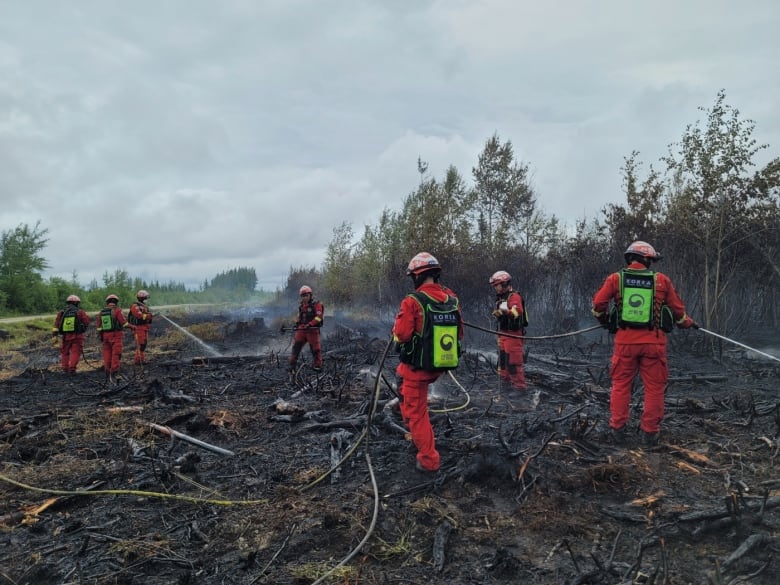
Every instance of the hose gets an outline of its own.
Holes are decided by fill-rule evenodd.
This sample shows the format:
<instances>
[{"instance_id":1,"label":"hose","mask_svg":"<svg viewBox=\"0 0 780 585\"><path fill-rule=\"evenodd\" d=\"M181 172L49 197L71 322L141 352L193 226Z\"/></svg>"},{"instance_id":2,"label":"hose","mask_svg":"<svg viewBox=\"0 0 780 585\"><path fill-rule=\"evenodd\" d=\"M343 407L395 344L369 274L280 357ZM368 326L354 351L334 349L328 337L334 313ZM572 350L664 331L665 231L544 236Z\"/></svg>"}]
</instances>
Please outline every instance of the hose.
<instances>
[{"instance_id":1,"label":"hose","mask_svg":"<svg viewBox=\"0 0 780 585\"><path fill-rule=\"evenodd\" d=\"M719 334L702 327L698 327L698 330L713 336L720 339L730 342L741 347L754 352L770 359L776 361L780 362L780 358L753 348L742 343Z\"/></svg>"},{"instance_id":2,"label":"hose","mask_svg":"<svg viewBox=\"0 0 780 585\"><path fill-rule=\"evenodd\" d=\"M485 332L500 336L528 340L536 340L560 338L579 334L603 328L601 325L597 325L583 329L566 333L543 336L529 336L512 334L500 331L496 331L463 321L463 325Z\"/></svg>"},{"instance_id":3,"label":"hose","mask_svg":"<svg viewBox=\"0 0 780 585\"><path fill-rule=\"evenodd\" d=\"M339 463L318 479L303 487L300 491L305 491L321 481L346 461L363 441L367 442L364 454L372 486L374 501L372 516L370 524L363 538L344 558L318 578L312 585L318 585L322 583L337 570L345 565L355 557L370 539L375 529L379 513L379 490L369 452L369 431L373 417L376 412L380 388L381 375L377 375L374 391L367 415L366 425L363 431L354 444ZM380 374L385 360L393 343L392 338L388 342L379 364L379 372Z\"/></svg>"},{"instance_id":4,"label":"hose","mask_svg":"<svg viewBox=\"0 0 780 585\"><path fill-rule=\"evenodd\" d=\"M30 491L58 496L93 496L116 495L126 495L177 500L198 504L204 504L226 506L253 506L268 503L268 499L250 500L225 500L202 498L192 496L128 489L90 490L64 490L38 487L22 483L0 473L0 481Z\"/></svg>"}]
</instances>

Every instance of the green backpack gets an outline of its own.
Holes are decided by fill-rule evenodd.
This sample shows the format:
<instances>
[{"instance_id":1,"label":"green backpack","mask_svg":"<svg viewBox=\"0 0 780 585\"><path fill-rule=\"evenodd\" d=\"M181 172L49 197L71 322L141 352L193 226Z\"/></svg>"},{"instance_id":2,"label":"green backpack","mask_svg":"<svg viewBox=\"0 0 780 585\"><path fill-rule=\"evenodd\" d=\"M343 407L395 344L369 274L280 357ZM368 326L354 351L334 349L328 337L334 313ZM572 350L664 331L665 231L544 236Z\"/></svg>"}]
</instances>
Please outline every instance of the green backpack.
<instances>
[{"instance_id":1,"label":"green backpack","mask_svg":"<svg viewBox=\"0 0 780 585\"><path fill-rule=\"evenodd\" d=\"M424 293L415 292L410 294L421 305L423 316L423 326L421 334L415 334L409 342L398 344L400 361L411 365L418 369L429 371L443 371L457 368L461 351L460 342L458 337L461 320L458 298L449 296L445 301L438 302Z\"/></svg>"}]
</instances>

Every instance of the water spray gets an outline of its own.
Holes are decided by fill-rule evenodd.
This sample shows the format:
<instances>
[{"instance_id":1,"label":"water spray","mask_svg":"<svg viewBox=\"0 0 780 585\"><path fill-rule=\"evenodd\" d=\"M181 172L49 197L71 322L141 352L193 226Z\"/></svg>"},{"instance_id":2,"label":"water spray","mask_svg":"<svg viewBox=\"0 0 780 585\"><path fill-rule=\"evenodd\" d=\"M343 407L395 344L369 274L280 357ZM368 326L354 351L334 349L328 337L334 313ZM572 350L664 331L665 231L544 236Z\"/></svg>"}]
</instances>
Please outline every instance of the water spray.
<instances>
[{"instance_id":1,"label":"water spray","mask_svg":"<svg viewBox=\"0 0 780 585\"><path fill-rule=\"evenodd\" d=\"M732 343L748 350L754 352L770 359L776 361L780 362L780 358L751 347L742 343L719 334L709 330L702 327L698 327L698 330L713 336Z\"/></svg>"},{"instance_id":2,"label":"water spray","mask_svg":"<svg viewBox=\"0 0 780 585\"><path fill-rule=\"evenodd\" d=\"M159 314L159 316L163 318L181 332L204 348L210 354L214 357L222 357L222 354L205 342L197 337L187 330L173 321L164 314Z\"/></svg>"}]
</instances>

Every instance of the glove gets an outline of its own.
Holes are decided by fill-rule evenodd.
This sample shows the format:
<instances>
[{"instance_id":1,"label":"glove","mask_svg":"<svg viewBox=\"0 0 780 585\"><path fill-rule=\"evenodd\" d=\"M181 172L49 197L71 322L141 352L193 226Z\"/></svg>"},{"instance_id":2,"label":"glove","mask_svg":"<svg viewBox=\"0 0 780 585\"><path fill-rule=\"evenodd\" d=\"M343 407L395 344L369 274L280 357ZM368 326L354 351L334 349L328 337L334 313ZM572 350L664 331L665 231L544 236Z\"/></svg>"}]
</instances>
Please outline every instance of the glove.
<instances>
[{"instance_id":1,"label":"glove","mask_svg":"<svg viewBox=\"0 0 780 585\"><path fill-rule=\"evenodd\" d=\"M599 323L603 328L608 328L609 326L609 316L606 312L596 318Z\"/></svg>"},{"instance_id":2,"label":"glove","mask_svg":"<svg viewBox=\"0 0 780 585\"><path fill-rule=\"evenodd\" d=\"M144 314L143 315L143 321L150 321L151 319L151 315L147 313L146 313Z\"/></svg>"},{"instance_id":3,"label":"glove","mask_svg":"<svg viewBox=\"0 0 780 585\"><path fill-rule=\"evenodd\" d=\"M503 313L499 310L497 309L493 311L492 314L494 317L499 318L501 317Z\"/></svg>"},{"instance_id":4,"label":"glove","mask_svg":"<svg viewBox=\"0 0 780 585\"><path fill-rule=\"evenodd\" d=\"M686 316L682 321L677 323L677 327L682 329L686 329L691 328L698 329L699 325L690 317Z\"/></svg>"},{"instance_id":5,"label":"glove","mask_svg":"<svg viewBox=\"0 0 780 585\"><path fill-rule=\"evenodd\" d=\"M54 334L51 338L52 346L56 348L60 346L59 338L55 335Z\"/></svg>"}]
</instances>

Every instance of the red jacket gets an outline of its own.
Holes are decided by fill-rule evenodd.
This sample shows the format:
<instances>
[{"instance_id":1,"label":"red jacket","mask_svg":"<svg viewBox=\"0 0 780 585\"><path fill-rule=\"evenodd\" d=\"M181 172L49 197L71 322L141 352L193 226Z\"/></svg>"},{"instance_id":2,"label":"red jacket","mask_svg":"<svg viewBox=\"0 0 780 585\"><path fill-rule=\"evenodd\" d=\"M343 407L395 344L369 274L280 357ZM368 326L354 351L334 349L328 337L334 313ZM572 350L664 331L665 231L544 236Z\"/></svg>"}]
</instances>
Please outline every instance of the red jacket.
<instances>
[{"instance_id":1,"label":"red jacket","mask_svg":"<svg viewBox=\"0 0 780 585\"><path fill-rule=\"evenodd\" d=\"M131 306L128 312L128 321L132 324L138 326L148 326L151 324L153 315L149 309L144 303L138 302L134 302Z\"/></svg>"},{"instance_id":2,"label":"red jacket","mask_svg":"<svg viewBox=\"0 0 780 585\"><path fill-rule=\"evenodd\" d=\"M676 291L669 277L662 273L656 271L655 288L654 311L657 315L661 304L665 303L671 310L676 323L684 327L692 324L692 319L687 316L683 302ZM619 303L620 287L620 273L616 272L609 275L600 289L595 293L592 303L592 313L598 318L603 317L609 309L611 302ZM614 343L633 344L650 343L648 344L666 343L666 333L656 326L652 329L642 328L618 328ZM638 262L632 262L627 268L635 270L646 270L645 266Z\"/></svg>"},{"instance_id":3,"label":"red jacket","mask_svg":"<svg viewBox=\"0 0 780 585\"><path fill-rule=\"evenodd\" d=\"M501 310L501 305L506 301L506 312L502 311L503 315L497 317L499 324L499 329L503 331L517 331L522 330L522 326L514 330L512 325L518 321L516 321L524 312L524 302L519 292L511 290L506 293L497 296L496 303L496 310Z\"/></svg>"}]
</instances>

